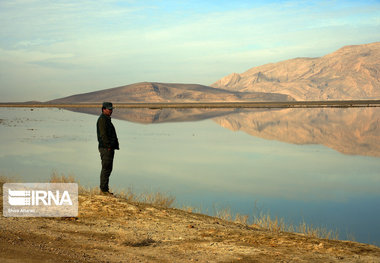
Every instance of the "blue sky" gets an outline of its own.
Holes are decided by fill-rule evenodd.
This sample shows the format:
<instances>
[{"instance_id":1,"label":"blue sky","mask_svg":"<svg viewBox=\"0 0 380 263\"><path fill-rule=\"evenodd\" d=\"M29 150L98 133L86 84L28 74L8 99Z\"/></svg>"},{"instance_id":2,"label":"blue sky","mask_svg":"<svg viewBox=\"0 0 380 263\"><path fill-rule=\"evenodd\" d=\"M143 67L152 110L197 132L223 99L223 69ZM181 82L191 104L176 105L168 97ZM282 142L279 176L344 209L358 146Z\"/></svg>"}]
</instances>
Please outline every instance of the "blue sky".
<instances>
[{"instance_id":1,"label":"blue sky","mask_svg":"<svg viewBox=\"0 0 380 263\"><path fill-rule=\"evenodd\" d=\"M209 85L226 75L235 72L241 73L252 67L296 57L317 57L332 52L345 45L370 43L380 41L380 1L249 1L245 0L231 1L143 1L83 0L79 1L23 0L0 0L0 101L47 100L79 93L94 91L144 81L195 83Z\"/></svg>"}]
</instances>

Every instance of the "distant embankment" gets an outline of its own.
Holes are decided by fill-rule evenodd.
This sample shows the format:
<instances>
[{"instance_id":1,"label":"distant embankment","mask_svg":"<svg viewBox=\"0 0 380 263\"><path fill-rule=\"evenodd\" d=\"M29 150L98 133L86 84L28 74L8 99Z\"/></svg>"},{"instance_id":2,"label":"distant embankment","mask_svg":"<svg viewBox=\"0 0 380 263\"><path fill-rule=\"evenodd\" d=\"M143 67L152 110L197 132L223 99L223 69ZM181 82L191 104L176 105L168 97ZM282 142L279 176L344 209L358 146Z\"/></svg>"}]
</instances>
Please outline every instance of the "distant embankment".
<instances>
[{"instance_id":1,"label":"distant embankment","mask_svg":"<svg viewBox=\"0 0 380 263\"><path fill-rule=\"evenodd\" d=\"M174 103L176 102L168 103L114 103L115 108L149 108L153 109L172 108L312 108L335 107L380 107L380 100L338 100L334 101L300 101L268 102L198 102ZM97 108L101 107L101 103L77 103L73 104L67 103L63 104L37 103L0 103L0 107L15 107L38 108Z\"/></svg>"}]
</instances>

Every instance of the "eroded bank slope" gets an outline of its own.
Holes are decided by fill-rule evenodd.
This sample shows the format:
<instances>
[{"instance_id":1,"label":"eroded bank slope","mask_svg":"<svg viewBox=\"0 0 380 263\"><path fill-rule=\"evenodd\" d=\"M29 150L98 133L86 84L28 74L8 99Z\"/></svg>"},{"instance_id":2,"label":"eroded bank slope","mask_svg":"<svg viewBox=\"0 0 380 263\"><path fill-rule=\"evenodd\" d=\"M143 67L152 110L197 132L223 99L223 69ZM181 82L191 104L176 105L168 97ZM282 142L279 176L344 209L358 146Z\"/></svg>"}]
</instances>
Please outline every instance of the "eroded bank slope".
<instances>
[{"instance_id":1,"label":"eroded bank slope","mask_svg":"<svg viewBox=\"0 0 380 263\"><path fill-rule=\"evenodd\" d=\"M299 234L275 232L233 223L207 216L170 208L162 208L144 204L132 203L119 198L88 194L79 196L80 205L78 218L10 218L0 217L0 254L1 262L280 262L380 262L380 248L374 246L352 242L334 241L307 237Z\"/></svg>"}]
</instances>

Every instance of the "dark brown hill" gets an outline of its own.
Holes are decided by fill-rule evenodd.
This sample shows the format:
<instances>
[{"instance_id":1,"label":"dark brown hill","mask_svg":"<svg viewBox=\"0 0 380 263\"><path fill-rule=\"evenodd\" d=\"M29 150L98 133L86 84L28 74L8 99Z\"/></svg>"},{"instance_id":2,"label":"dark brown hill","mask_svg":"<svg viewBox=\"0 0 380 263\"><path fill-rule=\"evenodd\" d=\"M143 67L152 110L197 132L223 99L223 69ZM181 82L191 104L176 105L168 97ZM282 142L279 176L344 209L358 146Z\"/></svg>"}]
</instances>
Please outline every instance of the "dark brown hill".
<instances>
[{"instance_id":1,"label":"dark brown hill","mask_svg":"<svg viewBox=\"0 0 380 263\"><path fill-rule=\"evenodd\" d=\"M195 84L154 83L148 82L143 82L124 86L71 96L50 101L48 103L97 103L105 101L111 101L117 103L150 102L225 102L248 101L285 101L294 100L290 96L281 94L256 92L245 92L231 91Z\"/></svg>"}]
</instances>

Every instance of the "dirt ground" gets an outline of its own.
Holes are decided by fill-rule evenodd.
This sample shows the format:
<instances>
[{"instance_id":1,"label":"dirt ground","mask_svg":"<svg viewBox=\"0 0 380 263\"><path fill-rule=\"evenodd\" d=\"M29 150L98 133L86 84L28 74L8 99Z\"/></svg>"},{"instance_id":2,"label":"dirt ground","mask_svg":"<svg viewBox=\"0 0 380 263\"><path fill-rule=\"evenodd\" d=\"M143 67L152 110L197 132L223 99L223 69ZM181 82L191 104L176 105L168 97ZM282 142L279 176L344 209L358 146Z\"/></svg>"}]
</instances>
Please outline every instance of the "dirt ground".
<instances>
[{"instance_id":1,"label":"dirt ground","mask_svg":"<svg viewBox=\"0 0 380 263\"><path fill-rule=\"evenodd\" d=\"M359 243L312 238L299 234L275 232L226 221L216 218L169 208L162 208L144 204L131 203L123 199L98 195L80 195L79 200L79 214L77 218L12 218L0 217L0 262L7 262L193 262L380 262L380 247Z\"/></svg>"}]
</instances>

